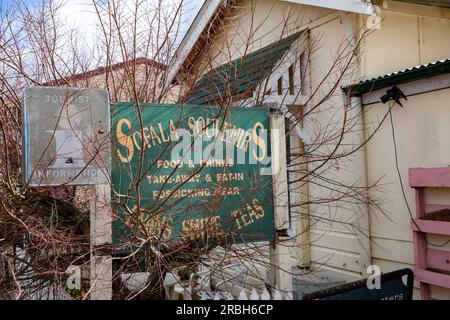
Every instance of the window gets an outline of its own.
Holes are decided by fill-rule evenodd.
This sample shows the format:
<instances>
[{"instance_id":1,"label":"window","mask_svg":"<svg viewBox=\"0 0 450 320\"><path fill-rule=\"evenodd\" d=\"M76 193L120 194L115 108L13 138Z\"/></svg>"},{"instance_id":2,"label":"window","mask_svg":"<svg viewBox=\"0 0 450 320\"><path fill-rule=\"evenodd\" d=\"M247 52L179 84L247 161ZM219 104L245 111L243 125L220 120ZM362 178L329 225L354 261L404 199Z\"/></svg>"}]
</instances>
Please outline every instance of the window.
<instances>
[{"instance_id":1,"label":"window","mask_svg":"<svg viewBox=\"0 0 450 320\"><path fill-rule=\"evenodd\" d=\"M294 95L295 93L295 86L294 75L295 77L294 68L294 64L293 64L288 68L289 84L289 93L290 95Z\"/></svg>"},{"instance_id":2,"label":"window","mask_svg":"<svg viewBox=\"0 0 450 320\"><path fill-rule=\"evenodd\" d=\"M277 82L277 91L278 95L282 95L283 93L283 77L280 77Z\"/></svg>"}]
</instances>

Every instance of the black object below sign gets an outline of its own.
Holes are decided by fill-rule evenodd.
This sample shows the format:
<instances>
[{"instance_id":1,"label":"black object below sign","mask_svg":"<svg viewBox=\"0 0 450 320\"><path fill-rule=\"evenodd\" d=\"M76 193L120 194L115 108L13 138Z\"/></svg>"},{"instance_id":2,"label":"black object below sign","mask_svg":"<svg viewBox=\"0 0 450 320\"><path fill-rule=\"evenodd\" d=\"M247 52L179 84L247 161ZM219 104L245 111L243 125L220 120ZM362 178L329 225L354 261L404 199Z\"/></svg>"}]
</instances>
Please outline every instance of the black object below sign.
<instances>
[{"instance_id":1,"label":"black object below sign","mask_svg":"<svg viewBox=\"0 0 450 320\"><path fill-rule=\"evenodd\" d=\"M307 294L302 298L305 300L385 300L412 300L413 286L413 282L414 278L412 270L406 268L388 273L382 273L380 281L380 289L369 289L367 285L367 279L365 279L339 286L322 290ZM404 283L402 278L407 276L406 285Z\"/></svg>"}]
</instances>

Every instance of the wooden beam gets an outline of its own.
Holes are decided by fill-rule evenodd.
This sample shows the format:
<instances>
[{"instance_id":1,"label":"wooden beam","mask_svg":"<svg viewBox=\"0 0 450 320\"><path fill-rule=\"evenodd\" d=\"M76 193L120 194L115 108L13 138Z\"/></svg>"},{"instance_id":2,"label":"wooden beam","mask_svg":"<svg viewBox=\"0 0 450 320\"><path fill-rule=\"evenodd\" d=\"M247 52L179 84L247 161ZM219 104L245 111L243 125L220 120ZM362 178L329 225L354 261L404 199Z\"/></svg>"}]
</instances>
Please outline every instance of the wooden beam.
<instances>
[{"instance_id":1,"label":"wooden beam","mask_svg":"<svg viewBox=\"0 0 450 320\"><path fill-rule=\"evenodd\" d=\"M286 162L285 119L283 115L272 115L270 119L271 133L271 158L273 187L274 207L275 219L275 227L277 230L290 228L289 209L288 183Z\"/></svg>"},{"instance_id":2,"label":"wooden beam","mask_svg":"<svg viewBox=\"0 0 450 320\"><path fill-rule=\"evenodd\" d=\"M414 272L416 280L437 286L448 288L450 288L450 275L434 272L418 268L414 268Z\"/></svg>"},{"instance_id":3,"label":"wooden beam","mask_svg":"<svg viewBox=\"0 0 450 320\"><path fill-rule=\"evenodd\" d=\"M446 204L425 204L425 213L430 213L447 209L450 209L450 204L444 205Z\"/></svg>"},{"instance_id":4,"label":"wooden beam","mask_svg":"<svg viewBox=\"0 0 450 320\"><path fill-rule=\"evenodd\" d=\"M368 15L375 15L375 9L372 3L367 2L360 0L283 0L283 1L295 3L326 8L344 11L349 12L358 13Z\"/></svg>"},{"instance_id":5,"label":"wooden beam","mask_svg":"<svg viewBox=\"0 0 450 320\"><path fill-rule=\"evenodd\" d=\"M415 264L416 268L427 269L427 258L426 260L427 252L426 235L423 233L416 230L413 234L414 254L415 260ZM423 218L425 214L424 192L424 188L415 188L416 212L416 220L419 220ZM430 288L428 283L424 283L420 283L421 298L424 300L428 300L431 298L430 293ZM412 221L412 231L416 226Z\"/></svg>"},{"instance_id":6,"label":"wooden beam","mask_svg":"<svg viewBox=\"0 0 450 320\"><path fill-rule=\"evenodd\" d=\"M287 172L285 129L285 119L283 115L273 114L270 119L271 133L271 162L272 168L275 228L278 230L285 230L290 228L288 197ZM289 248L290 246L289 237L285 238L277 235L277 241L271 243L269 247L270 262L273 272L273 283L276 288L280 290L292 290L292 263L291 254Z\"/></svg>"},{"instance_id":7,"label":"wooden beam","mask_svg":"<svg viewBox=\"0 0 450 320\"><path fill-rule=\"evenodd\" d=\"M427 256L427 264L429 268L431 268L446 271L450 271L450 252L448 251L439 250L433 249L428 249Z\"/></svg>"},{"instance_id":8,"label":"wooden beam","mask_svg":"<svg viewBox=\"0 0 450 320\"><path fill-rule=\"evenodd\" d=\"M419 219L413 219L415 220L411 222L411 226L412 230L417 232L428 233L444 235L449 235L450 237L450 222L438 221L427 220Z\"/></svg>"},{"instance_id":9,"label":"wooden beam","mask_svg":"<svg viewBox=\"0 0 450 320\"><path fill-rule=\"evenodd\" d=\"M91 257L91 286L89 292L90 300L112 300L112 259L111 255L105 254L101 254L99 249L103 246L111 245L112 241L112 230L111 225L112 219L112 215L110 203L110 185L92 185L90 188L91 193L90 214Z\"/></svg>"},{"instance_id":10,"label":"wooden beam","mask_svg":"<svg viewBox=\"0 0 450 320\"><path fill-rule=\"evenodd\" d=\"M438 168L409 168L409 180L410 186L414 188L433 187L437 188L442 187L450 187L450 167L442 167Z\"/></svg>"}]
</instances>

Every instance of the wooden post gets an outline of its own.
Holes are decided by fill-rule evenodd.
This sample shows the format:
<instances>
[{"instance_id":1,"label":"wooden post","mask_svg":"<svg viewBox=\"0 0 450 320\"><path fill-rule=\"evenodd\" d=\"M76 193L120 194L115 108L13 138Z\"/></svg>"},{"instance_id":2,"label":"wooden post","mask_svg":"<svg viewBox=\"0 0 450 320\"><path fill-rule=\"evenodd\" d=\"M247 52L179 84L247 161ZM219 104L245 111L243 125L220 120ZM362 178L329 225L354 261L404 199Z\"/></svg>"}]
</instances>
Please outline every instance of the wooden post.
<instances>
[{"instance_id":1,"label":"wooden post","mask_svg":"<svg viewBox=\"0 0 450 320\"><path fill-rule=\"evenodd\" d=\"M420 269L427 270L427 251L426 234L419 231L413 231L413 237L415 260L415 267ZM416 219L423 219L425 215L424 190L424 188L415 188L416 210ZM424 282L420 282L421 300L431 300L430 287L428 283Z\"/></svg>"},{"instance_id":2,"label":"wooden post","mask_svg":"<svg viewBox=\"0 0 450 320\"><path fill-rule=\"evenodd\" d=\"M295 127L300 127L304 131L304 123L303 119L304 105L289 105L287 107L289 112L297 118L295 125L290 124L289 147L292 150L296 150L295 154L292 158L291 152L287 149L287 162L291 167L295 165L295 170L288 175L288 181L298 181L291 184L289 190L289 201L295 205L295 211L301 210L295 213L296 220L292 222L291 228L294 232L295 238L291 250L296 258L295 264L299 267L305 268L310 266L311 259L309 206L309 183L307 178L303 181L299 181L303 174L308 171L308 162L304 155L304 140L298 134ZM298 154L303 154L299 160Z\"/></svg>"},{"instance_id":3,"label":"wooden post","mask_svg":"<svg viewBox=\"0 0 450 320\"><path fill-rule=\"evenodd\" d=\"M112 300L112 257L106 248L101 250L102 246L111 244L112 240L111 217L112 216L110 202L110 185L93 185L89 187L91 192L90 213L90 226L91 248L91 258L90 262L91 266L90 283L91 286L89 291L91 300Z\"/></svg>"},{"instance_id":4,"label":"wooden post","mask_svg":"<svg viewBox=\"0 0 450 320\"><path fill-rule=\"evenodd\" d=\"M289 216L288 192L286 160L286 152L285 129L284 116L280 115L272 115L270 120L271 130L271 159L273 179L273 190L275 219L275 228L278 230L284 230L289 229L290 225Z\"/></svg>"},{"instance_id":5,"label":"wooden post","mask_svg":"<svg viewBox=\"0 0 450 320\"><path fill-rule=\"evenodd\" d=\"M285 233L290 225L289 218L288 193L286 159L285 124L283 115L271 115L271 156L273 179L274 215L276 230ZM276 288L280 290L287 290L292 291L292 260L289 248L290 241L286 241L284 245L279 243L289 238L279 236L277 243L271 243L269 248L270 262L273 269L273 283Z\"/></svg>"},{"instance_id":6,"label":"wooden post","mask_svg":"<svg viewBox=\"0 0 450 320\"><path fill-rule=\"evenodd\" d=\"M270 261L273 271L273 275L272 282L274 287L279 290L283 291L287 291L291 292L293 288L292 275L292 260L291 253L289 249L289 245L293 242L287 240L284 245L282 242L284 237L279 237L276 243L271 243L269 250Z\"/></svg>"}]
</instances>

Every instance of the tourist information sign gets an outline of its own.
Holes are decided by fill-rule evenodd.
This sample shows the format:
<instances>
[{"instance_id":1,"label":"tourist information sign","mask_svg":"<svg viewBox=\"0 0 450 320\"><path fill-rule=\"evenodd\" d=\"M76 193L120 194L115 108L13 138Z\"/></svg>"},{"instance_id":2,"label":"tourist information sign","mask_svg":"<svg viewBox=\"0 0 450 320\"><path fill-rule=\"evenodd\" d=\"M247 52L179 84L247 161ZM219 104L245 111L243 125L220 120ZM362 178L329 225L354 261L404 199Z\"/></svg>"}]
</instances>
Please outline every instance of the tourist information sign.
<instances>
[{"instance_id":1,"label":"tourist information sign","mask_svg":"<svg viewBox=\"0 0 450 320\"><path fill-rule=\"evenodd\" d=\"M81 185L109 183L108 178L108 172L110 165L110 152L109 129L110 120L108 95L107 90L57 87L30 87L25 89L22 106L23 128L23 174L24 182L31 186Z\"/></svg>"}]
</instances>

